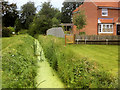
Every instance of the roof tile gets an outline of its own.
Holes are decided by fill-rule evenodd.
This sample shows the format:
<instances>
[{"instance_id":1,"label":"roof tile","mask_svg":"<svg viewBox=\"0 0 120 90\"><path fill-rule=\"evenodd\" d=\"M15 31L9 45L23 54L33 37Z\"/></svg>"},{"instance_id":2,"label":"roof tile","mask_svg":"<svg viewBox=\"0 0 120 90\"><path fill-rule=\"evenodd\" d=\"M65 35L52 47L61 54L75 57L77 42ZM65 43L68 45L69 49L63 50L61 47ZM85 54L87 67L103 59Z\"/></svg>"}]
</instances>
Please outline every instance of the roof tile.
<instances>
[{"instance_id":1,"label":"roof tile","mask_svg":"<svg viewBox=\"0 0 120 90\"><path fill-rule=\"evenodd\" d=\"M86 0L86 2L93 2L96 6L101 7L114 7L118 8L119 7L120 9L120 0ZM82 5L80 5L80 6L73 11L73 12L77 12L78 11L81 6L82 8Z\"/></svg>"}]
</instances>

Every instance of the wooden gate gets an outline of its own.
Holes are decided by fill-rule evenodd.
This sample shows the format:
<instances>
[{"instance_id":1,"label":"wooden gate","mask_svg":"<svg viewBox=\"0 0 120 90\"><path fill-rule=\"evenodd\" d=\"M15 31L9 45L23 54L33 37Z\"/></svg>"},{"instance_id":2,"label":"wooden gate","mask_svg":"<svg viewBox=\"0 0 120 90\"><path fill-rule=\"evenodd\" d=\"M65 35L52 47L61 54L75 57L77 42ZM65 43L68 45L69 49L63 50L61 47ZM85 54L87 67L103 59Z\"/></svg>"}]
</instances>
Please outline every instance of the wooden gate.
<instances>
[{"instance_id":1,"label":"wooden gate","mask_svg":"<svg viewBox=\"0 0 120 90\"><path fill-rule=\"evenodd\" d=\"M65 46L68 42L68 44L74 44L75 42L75 35L72 35L68 34L66 35L65 36Z\"/></svg>"}]
</instances>

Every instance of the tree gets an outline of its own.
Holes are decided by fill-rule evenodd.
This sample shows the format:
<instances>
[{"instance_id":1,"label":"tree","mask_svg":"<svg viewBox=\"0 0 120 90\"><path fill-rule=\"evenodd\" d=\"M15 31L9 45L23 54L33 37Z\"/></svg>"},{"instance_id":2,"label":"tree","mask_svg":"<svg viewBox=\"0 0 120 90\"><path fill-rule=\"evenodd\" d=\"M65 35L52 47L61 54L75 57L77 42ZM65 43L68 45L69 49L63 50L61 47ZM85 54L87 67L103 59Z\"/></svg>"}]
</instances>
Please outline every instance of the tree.
<instances>
[{"instance_id":1,"label":"tree","mask_svg":"<svg viewBox=\"0 0 120 90\"><path fill-rule=\"evenodd\" d=\"M63 3L62 11L62 15L61 22L64 23L72 23L72 18L71 20L72 14L72 12L84 2L76 2L76 0L72 0L72 3L71 0L65 0Z\"/></svg>"},{"instance_id":2,"label":"tree","mask_svg":"<svg viewBox=\"0 0 120 90\"><path fill-rule=\"evenodd\" d=\"M52 21L53 27L58 27L61 22L61 13L58 9L54 8L54 13L55 11L54 18L53 16Z\"/></svg>"},{"instance_id":3,"label":"tree","mask_svg":"<svg viewBox=\"0 0 120 90\"><path fill-rule=\"evenodd\" d=\"M60 22L55 16L53 19L52 17L52 21L53 27L55 27L59 26Z\"/></svg>"},{"instance_id":4,"label":"tree","mask_svg":"<svg viewBox=\"0 0 120 90\"><path fill-rule=\"evenodd\" d=\"M83 10L80 10L80 12L73 16L73 21L74 25L76 25L78 29L81 29L85 27L86 23L86 18L85 14Z\"/></svg>"},{"instance_id":5,"label":"tree","mask_svg":"<svg viewBox=\"0 0 120 90\"><path fill-rule=\"evenodd\" d=\"M35 17L34 21L33 22L30 26L30 29L29 34L33 36L36 34L46 34L46 30L47 30L52 27L52 22L50 18L46 18L46 16L44 15L39 16L41 17Z\"/></svg>"},{"instance_id":6,"label":"tree","mask_svg":"<svg viewBox=\"0 0 120 90\"><path fill-rule=\"evenodd\" d=\"M58 26L61 22L61 12L56 8L52 7L51 3L50 2L46 2L42 4L42 8L40 12L39 11L39 15L44 15L48 18L52 20L52 26Z\"/></svg>"},{"instance_id":7,"label":"tree","mask_svg":"<svg viewBox=\"0 0 120 90\"><path fill-rule=\"evenodd\" d=\"M15 23L16 18L20 17L18 15L17 7L16 4L12 3L13 4L9 4L7 1L3 1L2 4L2 25L6 27L12 26L13 28Z\"/></svg>"},{"instance_id":8,"label":"tree","mask_svg":"<svg viewBox=\"0 0 120 90\"><path fill-rule=\"evenodd\" d=\"M59 26L59 25L61 22L61 15L62 15L60 11L57 9L55 9L55 14L53 18L52 17L53 26L57 26L55 27Z\"/></svg>"},{"instance_id":9,"label":"tree","mask_svg":"<svg viewBox=\"0 0 120 90\"><path fill-rule=\"evenodd\" d=\"M19 18L17 18L15 22L15 31L16 33L20 31L21 27L21 22Z\"/></svg>"},{"instance_id":10,"label":"tree","mask_svg":"<svg viewBox=\"0 0 120 90\"><path fill-rule=\"evenodd\" d=\"M36 13L36 9L34 3L35 2L28 2L22 6L21 17L21 21L24 29L28 29L31 22L32 24L34 17Z\"/></svg>"},{"instance_id":11,"label":"tree","mask_svg":"<svg viewBox=\"0 0 120 90\"><path fill-rule=\"evenodd\" d=\"M57 23L59 23L61 18L60 19L61 15L60 17L60 11L57 9L53 7L52 6L50 3L51 2L44 2L42 5L42 7L38 14L37 13L33 21L33 22L30 27L30 32L29 30L30 35L34 36L36 34L46 34L46 32L49 28L53 27L53 23L55 26L59 24Z\"/></svg>"}]
</instances>

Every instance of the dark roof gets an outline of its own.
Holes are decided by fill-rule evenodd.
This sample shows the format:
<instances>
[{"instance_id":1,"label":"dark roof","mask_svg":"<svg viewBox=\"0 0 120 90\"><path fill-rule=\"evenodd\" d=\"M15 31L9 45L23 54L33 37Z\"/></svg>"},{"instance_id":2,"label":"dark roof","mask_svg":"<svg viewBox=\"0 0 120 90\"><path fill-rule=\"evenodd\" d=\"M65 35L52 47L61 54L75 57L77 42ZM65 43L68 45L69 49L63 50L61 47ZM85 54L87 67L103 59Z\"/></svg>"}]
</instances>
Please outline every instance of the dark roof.
<instances>
[{"instance_id":1,"label":"dark roof","mask_svg":"<svg viewBox=\"0 0 120 90\"><path fill-rule=\"evenodd\" d=\"M73 26L73 24L71 23L64 23L60 24L60 26Z\"/></svg>"}]
</instances>

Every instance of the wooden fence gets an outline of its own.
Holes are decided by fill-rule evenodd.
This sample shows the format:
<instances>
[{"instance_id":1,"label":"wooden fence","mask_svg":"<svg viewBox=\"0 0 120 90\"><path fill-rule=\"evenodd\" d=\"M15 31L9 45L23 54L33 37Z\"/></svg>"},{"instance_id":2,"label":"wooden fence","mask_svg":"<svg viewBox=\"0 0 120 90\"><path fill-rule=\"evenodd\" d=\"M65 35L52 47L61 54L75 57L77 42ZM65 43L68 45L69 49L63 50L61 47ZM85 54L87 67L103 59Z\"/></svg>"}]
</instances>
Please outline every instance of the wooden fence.
<instances>
[{"instance_id":1,"label":"wooden fence","mask_svg":"<svg viewBox=\"0 0 120 90\"><path fill-rule=\"evenodd\" d=\"M111 45L120 45L120 36L116 35L108 35L110 36L104 35L76 35L75 38L75 43L78 44L93 44L106 45L104 44Z\"/></svg>"},{"instance_id":2,"label":"wooden fence","mask_svg":"<svg viewBox=\"0 0 120 90\"><path fill-rule=\"evenodd\" d=\"M65 36L65 46L68 42L69 45L70 43L73 44L75 43L75 35L67 34Z\"/></svg>"}]
</instances>

